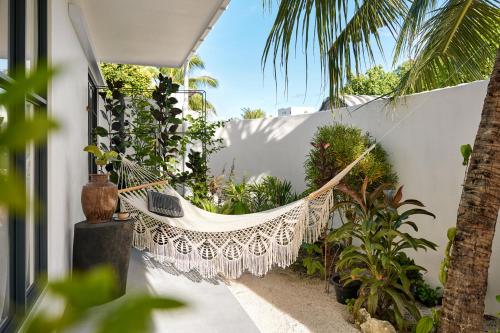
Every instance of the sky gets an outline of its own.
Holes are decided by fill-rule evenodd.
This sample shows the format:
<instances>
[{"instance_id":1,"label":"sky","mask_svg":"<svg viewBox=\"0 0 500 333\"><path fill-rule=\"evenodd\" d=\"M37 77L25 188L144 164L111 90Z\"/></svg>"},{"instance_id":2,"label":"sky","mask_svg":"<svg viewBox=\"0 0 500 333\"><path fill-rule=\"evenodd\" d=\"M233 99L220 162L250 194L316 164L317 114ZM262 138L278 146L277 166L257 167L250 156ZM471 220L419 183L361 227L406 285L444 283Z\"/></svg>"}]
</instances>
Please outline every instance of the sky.
<instances>
[{"instance_id":1,"label":"sky","mask_svg":"<svg viewBox=\"0 0 500 333\"><path fill-rule=\"evenodd\" d=\"M261 0L231 0L229 6L219 19L197 52L205 62L206 68L206 73L218 79L220 84L218 88L214 89L207 88L207 99L215 106L218 118L224 119L241 117L241 107L263 108L267 115L276 116L278 108L293 106L310 106L319 108L323 99L327 94L323 84L319 59L319 55L310 48L307 70L307 85L306 76L305 55L299 46L294 60L291 54L289 69L288 91L285 95L284 86L285 79L283 73L278 73L278 79L274 80L272 62L269 62L265 72L262 72L261 59L263 49L274 20L275 12L263 11ZM381 33L382 41L388 50L392 41L389 35ZM377 63L387 68L387 64L378 56ZM390 53L385 55L390 59Z\"/></svg>"}]
</instances>

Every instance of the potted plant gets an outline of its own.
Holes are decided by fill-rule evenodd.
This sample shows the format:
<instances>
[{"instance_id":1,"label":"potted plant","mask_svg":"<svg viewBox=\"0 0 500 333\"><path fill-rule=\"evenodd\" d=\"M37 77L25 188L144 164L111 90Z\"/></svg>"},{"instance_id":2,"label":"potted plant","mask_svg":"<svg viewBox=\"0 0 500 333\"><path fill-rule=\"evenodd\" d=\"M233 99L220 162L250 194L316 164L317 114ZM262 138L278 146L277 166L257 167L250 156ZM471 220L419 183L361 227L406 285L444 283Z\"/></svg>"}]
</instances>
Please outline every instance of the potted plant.
<instances>
[{"instance_id":1,"label":"potted plant","mask_svg":"<svg viewBox=\"0 0 500 333\"><path fill-rule=\"evenodd\" d=\"M95 156L95 162L99 169L99 173L95 174L90 174L90 182L83 186L81 196L82 209L89 223L100 223L109 221L112 217L116 209L118 201L118 189L116 185L109 181L109 174L104 171L103 167L118 157L118 153L114 151L103 151L95 145L89 145L83 150Z\"/></svg>"}]
</instances>

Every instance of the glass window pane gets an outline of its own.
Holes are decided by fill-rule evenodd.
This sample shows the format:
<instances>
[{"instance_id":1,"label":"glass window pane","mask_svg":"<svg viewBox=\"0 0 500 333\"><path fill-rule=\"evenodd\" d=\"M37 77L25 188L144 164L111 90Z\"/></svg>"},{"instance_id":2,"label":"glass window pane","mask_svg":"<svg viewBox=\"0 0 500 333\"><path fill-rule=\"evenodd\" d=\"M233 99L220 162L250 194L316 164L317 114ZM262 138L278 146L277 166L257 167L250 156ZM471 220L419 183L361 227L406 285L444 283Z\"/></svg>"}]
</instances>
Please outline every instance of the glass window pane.
<instances>
[{"instance_id":1,"label":"glass window pane","mask_svg":"<svg viewBox=\"0 0 500 333\"><path fill-rule=\"evenodd\" d=\"M28 71L34 68L36 64L37 58L36 60L38 47L37 48L38 39L37 0L27 0L26 3L26 60L26 68Z\"/></svg>"},{"instance_id":2,"label":"glass window pane","mask_svg":"<svg viewBox=\"0 0 500 333\"><path fill-rule=\"evenodd\" d=\"M8 66L8 4L9 0L0 0L0 72L6 73Z\"/></svg>"},{"instance_id":3,"label":"glass window pane","mask_svg":"<svg viewBox=\"0 0 500 333\"><path fill-rule=\"evenodd\" d=\"M26 282L25 287L28 288L32 285L35 279L35 245L35 204L36 200L35 195L35 149L34 144L29 144L26 148L26 174L25 178L26 184L26 192L28 196L28 205L26 211ZM32 117L34 113L34 105L30 103L26 103L26 117Z\"/></svg>"},{"instance_id":4,"label":"glass window pane","mask_svg":"<svg viewBox=\"0 0 500 333\"><path fill-rule=\"evenodd\" d=\"M8 316L9 308L9 273L10 269L9 260L9 244L8 221L8 215L6 209L0 206L0 280L0 324ZM7 171L8 161L7 151L0 149L0 173L5 175ZM7 115L5 109L0 108L0 127L6 126L7 121Z\"/></svg>"}]
</instances>

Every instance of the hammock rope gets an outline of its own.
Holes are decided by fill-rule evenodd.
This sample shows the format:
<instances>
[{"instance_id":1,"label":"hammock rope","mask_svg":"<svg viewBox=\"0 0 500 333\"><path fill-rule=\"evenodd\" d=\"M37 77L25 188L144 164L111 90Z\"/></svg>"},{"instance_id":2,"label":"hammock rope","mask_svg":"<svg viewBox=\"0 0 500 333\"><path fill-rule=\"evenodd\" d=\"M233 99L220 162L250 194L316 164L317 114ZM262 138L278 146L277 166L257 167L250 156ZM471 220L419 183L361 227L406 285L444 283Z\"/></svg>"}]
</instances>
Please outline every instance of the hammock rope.
<instances>
[{"instance_id":1,"label":"hammock rope","mask_svg":"<svg viewBox=\"0 0 500 333\"><path fill-rule=\"evenodd\" d=\"M315 242L329 221L333 202L333 188L375 147L374 143L354 161L321 188L308 196L285 206L258 213L242 215L224 215L207 212L193 205L181 196L164 180L159 179L150 171L123 157L119 173L119 184L126 185L119 193L122 211L129 212L135 221L133 246L141 250L149 250L157 260L171 262L177 269L187 272L195 269L204 277L209 278L219 274L231 279L237 278L246 271L258 276L264 275L275 265L284 268L292 264L296 259L302 242ZM152 213L147 208L147 191L152 189L179 197L185 215L180 218L169 218Z\"/></svg>"}]
</instances>

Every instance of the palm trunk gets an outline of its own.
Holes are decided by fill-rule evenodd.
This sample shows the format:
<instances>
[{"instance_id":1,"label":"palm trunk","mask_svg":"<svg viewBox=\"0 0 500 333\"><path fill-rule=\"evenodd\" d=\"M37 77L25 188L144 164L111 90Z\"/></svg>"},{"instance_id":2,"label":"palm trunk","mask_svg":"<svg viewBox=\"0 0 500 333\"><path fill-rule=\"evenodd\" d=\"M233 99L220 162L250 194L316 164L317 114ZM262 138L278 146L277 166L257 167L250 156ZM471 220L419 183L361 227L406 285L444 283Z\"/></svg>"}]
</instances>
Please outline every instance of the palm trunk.
<instances>
[{"instance_id":1,"label":"palm trunk","mask_svg":"<svg viewBox=\"0 0 500 333\"><path fill-rule=\"evenodd\" d=\"M481 119L474 145L458 211L457 222L457 233L453 246L451 262L444 294L442 312L439 332L444 333L473 332L483 332L483 317L489 265L494 234L500 206L500 50L499 48L483 107Z\"/></svg>"}]
</instances>

